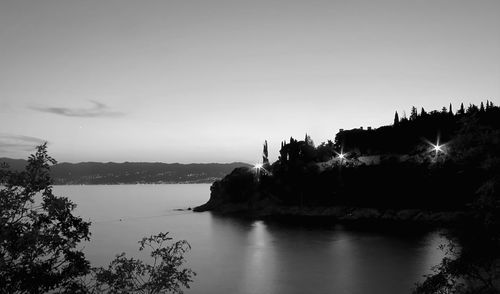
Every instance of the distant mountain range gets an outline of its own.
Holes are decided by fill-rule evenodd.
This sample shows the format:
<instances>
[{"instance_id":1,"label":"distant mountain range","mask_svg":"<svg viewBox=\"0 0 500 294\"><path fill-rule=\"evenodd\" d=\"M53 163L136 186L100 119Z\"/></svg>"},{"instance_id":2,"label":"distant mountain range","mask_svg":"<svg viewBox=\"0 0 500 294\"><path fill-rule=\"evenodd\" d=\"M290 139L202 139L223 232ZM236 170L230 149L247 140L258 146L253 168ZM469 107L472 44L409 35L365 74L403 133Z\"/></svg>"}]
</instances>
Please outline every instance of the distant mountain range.
<instances>
[{"instance_id":1,"label":"distant mountain range","mask_svg":"<svg viewBox=\"0 0 500 294\"><path fill-rule=\"evenodd\" d=\"M218 179L222 178L236 168L250 166L249 164L238 162L224 164L218 163L208 163L204 164L196 163L187 164L171 163L130 162L118 163L83 162L81 163L59 163L51 167L51 173L55 185L86 184L112 184L167 183L211 183ZM7 163L10 169L17 171L23 170L27 163L26 160L20 159L0 158L0 163Z\"/></svg>"}]
</instances>

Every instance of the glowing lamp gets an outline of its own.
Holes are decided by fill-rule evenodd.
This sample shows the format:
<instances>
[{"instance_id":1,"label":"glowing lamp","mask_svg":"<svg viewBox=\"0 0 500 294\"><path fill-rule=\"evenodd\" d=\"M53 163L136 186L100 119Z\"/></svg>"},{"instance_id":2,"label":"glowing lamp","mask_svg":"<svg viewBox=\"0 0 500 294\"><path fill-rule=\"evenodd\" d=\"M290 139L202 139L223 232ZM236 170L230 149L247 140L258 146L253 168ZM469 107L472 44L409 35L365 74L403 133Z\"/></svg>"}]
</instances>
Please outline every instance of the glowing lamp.
<instances>
[{"instance_id":1,"label":"glowing lamp","mask_svg":"<svg viewBox=\"0 0 500 294\"><path fill-rule=\"evenodd\" d=\"M254 164L254 168L258 170L263 168L263 164L259 163L255 163L257 164Z\"/></svg>"},{"instance_id":2,"label":"glowing lamp","mask_svg":"<svg viewBox=\"0 0 500 294\"><path fill-rule=\"evenodd\" d=\"M436 143L437 144L430 143L429 141L429 143L431 146L432 147L431 152L435 152L436 157L440 152L442 153L446 153L444 149L444 146L447 144L440 144L438 139Z\"/></svg>"},{"instance_id":3,"label":"glowing lamp","mask_svg":"<svg viewBox=\"0 0 500 294\"><path fill-rule=\"evenodd\" d=\"M344 159L345 158L345 154L341 153L338 155L340 159Z\"/></svg>"}]
</instances>

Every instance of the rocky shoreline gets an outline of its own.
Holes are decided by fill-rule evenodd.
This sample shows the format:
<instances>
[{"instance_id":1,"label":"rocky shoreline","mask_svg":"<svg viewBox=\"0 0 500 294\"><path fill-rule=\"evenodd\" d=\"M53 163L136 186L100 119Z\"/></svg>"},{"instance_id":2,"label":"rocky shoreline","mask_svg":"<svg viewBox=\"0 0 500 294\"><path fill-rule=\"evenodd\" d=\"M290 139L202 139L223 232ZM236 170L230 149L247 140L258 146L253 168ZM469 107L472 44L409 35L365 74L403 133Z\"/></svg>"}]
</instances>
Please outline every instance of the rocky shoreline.
<instances>
[{"instance_id":1,"label":"rocky shoreline","mask_svg":"<svg viewBox=\"0 0 500 294\"><path fill-rule=\"evenodd\" d=\"M228 203L208 201L206 204L193 208L194 212L211 211L219 214L230 215L252 218L285 217L306 217L311 218L315 217L330 218L340 222L353 222L366 221L414 223L434 225L451 225L459 223L467 213L460 211L433 211L418 209L390 209L368 208L341 206L323 207L318 206L314 207L286 206L277 204L270 201L262 201L250 203Z\"/></svg>"}]
</instances>

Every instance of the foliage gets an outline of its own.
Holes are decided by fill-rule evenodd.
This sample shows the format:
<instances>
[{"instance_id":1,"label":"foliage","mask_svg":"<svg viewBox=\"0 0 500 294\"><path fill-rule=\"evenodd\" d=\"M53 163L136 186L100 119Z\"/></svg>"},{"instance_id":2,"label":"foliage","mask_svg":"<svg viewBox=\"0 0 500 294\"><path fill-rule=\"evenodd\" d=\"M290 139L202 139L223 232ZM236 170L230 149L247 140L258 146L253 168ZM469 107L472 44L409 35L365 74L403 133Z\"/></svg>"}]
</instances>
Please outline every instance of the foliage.
<instances>
[{"instance_id":1,"label":"foliage","mask_svg":"<svg viewBox=\"0 0 500 294\"><path fill-rule=\"evenodd\" d=\"M338 132L334 142L329 141L315 147L307 134L302 142L291 137L289 142L282 142L281 146L279 160L267 168L268 174L259 176L260 181L254 181L253 172L249 169L236 169L223 179L214 183L212 187L219 199L229 202L246 203L267 196L284 204L293 205L322 206L343 205L389 209L414 208L448 210L465 210L475 197L475 192L493 171L484 168L500 160L500 143L500 108L492 105L489 101L485 110L481 113L478 107L471 105L466 113L451 114L448 107L445 111L432 111L428 113L424 110L418 115L416 107L412 108L410 120L400 121L395 125L366 130L356 129ZM435 143L438 138L444 151L436 153L430 143ZM365 163L370 157L376 158L377 164Z\"/></svg>"},{"instance_id":2,"label":"foliage","mask_svg":"<svg viewBox=\"0 0 500 294\"><path fill-rule=\"evenodd\" d=\"M400 120L399 122L399 116L397 112L397 110L395 113L393 125L395 126L399 124Z\"/></svg>"},{"instance_id":3,"label":"foliage","mask_svg":"<svg viewBox=\"0 0 500 294\"><path fill-rule=\"evenodd\" d=\"M433 268L433 273L427 276L423 282L418 284L414 293L419 294L444 293L466 293L483 294L500 293L500 202L499 191L500 183L497 179L496 184L489 181L478 190L479 196L474 203L473 208L474 215L465 222L459 231L447 235L449 242L440 248L445 251L445 256L441 262Z\"/></svg>"},{"instance_id":4,"label":"foliage","mask_svg":"<svg viewBox=\"0 0 500 294\"><path fill-rule=\"evenodd\" d=\"M426 277L425 281L417 285L415 292L419 294L438 293L476 293L481 294L500 293L500 132L498 119L476 112L467 122L458 133L455 139L453 156L458 159L463 170L469 170L474 166L484 175L483 180L476 192L476 196L470 206L470 217L466 219L460 229L452 235L447 236L451 241L444 248L446 256L434 270L433 274ZM486 109L491 109L488 101ZM487 114L488 110L482 110Z\"/></svg>"},{"instance_id":5,"label":"foliage","mask_svg":"<svg viewBox=\"0 0 500 294\"><path fill-rule=\"evenodd\" d=\"M13 172L6 170L2 170L0 176L2 187L0 191L0 280L1 290L5 293L42 293L62 287L67 288L74 288L79 286L73 280L88 273L90 266L83 253L76 248L80 241L89 240L90 233L89 228L90 223L72 215L72 211L77 206L66 198L55 196L52 191L49 172L50 164L57 162L47 155L46 144L39 146L36 153L30 157L25 172ZM41 197L41 201L36 200Z\"/></svg>"},{"instance_id":6,"label":"foliage","mask_svg":"<svg viewBox=\"0 0 500 294\"><path fill-rule=\"evenodd\" d=\"M236 168L228 175L221 180L215 182L211 187L211 192L212 194L216 193L224 196L228 195L228 198L223 198L220 200L227 202L233 202L237 203L246 201L251 198L255 191L255 176L253 172L248 168Z\"/></svg>"},{"instance_id":7,"label":"foliage","mask_svg":"<svg viewBox=\"0 0 500 294\"><path fill-rule=\"evenodd\" d=\"M268 168L269 166L269 161L268 156L269 158L268 151L268 147L267 140L266 140L263 146L263 158L262 163L265 168Z\"/></svg>"},{"instance_id":8,"label":"foliage","mask_svg":"<svg viewBox=\"0 0 500 294\"><path fill-rule=\"evenodd\" d=\"M125 253L116 256L115 260L112 261L107 268L97 268L93 269L93 278L89 286L89 293L183 293L182 287L189 288L189 284L195 274L192 270L185 268L179 269L185 262L184 254L190 249L190 245L184 240L175 242L167 246L166 243L172 240L167 233L160 233L143 239L139 242L141 251L148 247L151 251L152 264L148 264L140 260L126 257Z\"/></svg>"},{"instance_id":9,"label":"foliage","mask_svg":"<svg viewBox=\"0 0 500 294\"><path fill-rule=\"evenodd\" d=\"M500 293L500 108L488 102L479 106L470 104L465 110L463 103L455 114L451 105L440 110L427 112L422 108L419 116L416 107L412 107L410 119L403 113L401 120L396 111L393 125L367 130L362 129L342 130L336 135L335 142L322 143L316 148L308 136L302 141L291 138L281 144L279 160L271 165L269 173L255 181L250 170L235 171L220 181L214 182L212 192L224 201L252 204L253 201L268 198L283 205L371 207L385 209L416 208L430 210L460 210L465 212L460 228L449 237L450 243L441 248L446 251L446 256L424 282L420 283L415 291L420 294L439 293ZM371 156L378 158L377 164L366 164L361 160ZM440 144L441 151L432 148Z\"/></svg>"},{"instance_id":10,"label":"foliage","mask_svg":"<svg viewBox=\"0 0 500 294\"><path fill-rule=\"evenodd\" d=\"M186 241L178 241L168 245L172 238L168 237L168 232L144 238L139 242L141 251L147 248L151 249L152 265L139 260L127 257L123 253L117 256L107 268L91 268L82 251L77 248L81 241L88 241L90 236L89 223L72 214L76 205L66 198L53 195L49 168L57 162L47 154L47 145L37 146L37 152L29 158L25 171L15 172L4 168L0 170L0 293L44 293L48 292L73 293L182 293L182 287L188 287L195 274L192 270L180 267L185 263L184 254L191 248Z\"/></svg>"}]
</instances>

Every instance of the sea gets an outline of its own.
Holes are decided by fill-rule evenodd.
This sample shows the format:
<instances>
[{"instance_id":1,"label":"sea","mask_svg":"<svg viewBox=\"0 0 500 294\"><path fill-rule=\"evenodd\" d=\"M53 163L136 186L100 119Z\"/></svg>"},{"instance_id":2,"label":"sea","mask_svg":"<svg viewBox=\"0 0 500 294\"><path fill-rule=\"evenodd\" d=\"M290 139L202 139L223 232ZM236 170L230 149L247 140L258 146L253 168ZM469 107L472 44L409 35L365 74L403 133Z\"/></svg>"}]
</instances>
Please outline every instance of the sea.
<instances>
[{"instance_id":1,"label":"sea","mask_svg":"<svg viewBox=\"0 0 500 294\"><path fill-rule=\"evenodd\" d=\"M80 245L93 266L106 266L117 254L125 252L127 256L150 262L149 252L139 250L138 241L144 237L166 231L175 240L187 240L192 249L185 255L186 261L185 267L191 268L196 274L190 288L183 291L192 294L265 294L324 293L367 294L411 293L415 283L423 280L423 275L431 273L431 267L439 263L444 254L438 247L446 242L442 230L416 227L380 225L365 226L340 224L330 220L311 221L306 219L286 220L277 219L261 220L248 219L234 216L222 216L208 212L196 213L188 209L207 202L210 194L210 184L172 184L152 185L92 185L54 186L55 195L67 197L77 205L74 213L91 222L91 240Z\"/></svg>"}]
</instances>

